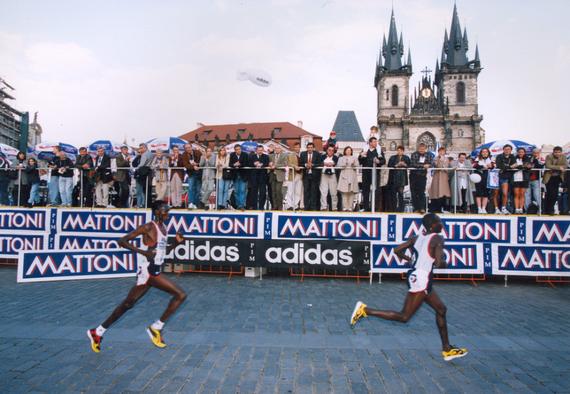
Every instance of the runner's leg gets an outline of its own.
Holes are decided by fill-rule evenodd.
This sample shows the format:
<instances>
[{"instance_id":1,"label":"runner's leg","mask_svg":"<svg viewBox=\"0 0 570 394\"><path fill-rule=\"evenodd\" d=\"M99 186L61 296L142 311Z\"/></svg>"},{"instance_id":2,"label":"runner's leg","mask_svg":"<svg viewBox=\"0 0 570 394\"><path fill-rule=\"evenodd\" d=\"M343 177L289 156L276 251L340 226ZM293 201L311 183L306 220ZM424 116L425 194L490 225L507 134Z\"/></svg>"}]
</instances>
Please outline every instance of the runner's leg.
<instances>
[{"instance_id":1,"label":"runner's leg","mask_svg":"<svg viewBox=\"0 0 570 394\"><path fill-rule=\"evenodd\" d=\"M152 286L157 288L170 294L173 296L169 303L167 308L163 314L159 319L164 323L174 313L186 298L187 296L183 290L178 287L175 283L171 282L168 278L163 275L157 276L151 276L148 283Z\"/></svg>"},{"instance_id":2,"label":"runner's leg","mask_svg":"<svg viewBox=\"0 0 570 394\"><path fill-rule=\"evenodd\" d=\"M425 302L435 311L436 315L436 322L441 339L442 343L442 349L445 351L449 351L450 347L447 328L446 315L447 308L441 300L436 292L432 291L425 299Z\"/></svg>"},{"instance_id":3,"label":"runner's leg","mask_svg":"<svg viewBox=\"0 0 570 394\"><path fill-rule=\"evenodd\" d=\"M105 321L102 325L106 330L115 322L126 312L133 307L140 298L147 292L150 287L149 284L145 284L132 287L127 296Z\"/></svg>"},{"instance_id":4,"label":"runner's leg","mask_svg":"<svg viewBox=\"0 0 570 394\"><path fill-rule=\"evenodd\" d=\"M425 292L416 292L414 293L408 292L405 300L403 308L401 312L382 310L377 310L369 308L365 308L365 313L369 316L373 316L381 318L387 320L398 321L404 323L408 322L411 318L416 312L422 304L426 296Z\"/></svg>"}]
</instances>

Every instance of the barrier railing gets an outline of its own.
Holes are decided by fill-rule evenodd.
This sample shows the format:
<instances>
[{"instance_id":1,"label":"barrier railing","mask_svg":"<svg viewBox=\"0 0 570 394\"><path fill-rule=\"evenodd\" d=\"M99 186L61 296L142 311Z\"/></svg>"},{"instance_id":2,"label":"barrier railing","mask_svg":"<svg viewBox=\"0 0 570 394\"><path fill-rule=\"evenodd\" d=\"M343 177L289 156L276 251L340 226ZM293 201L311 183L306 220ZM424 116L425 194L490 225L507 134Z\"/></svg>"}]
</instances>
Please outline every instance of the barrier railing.
<instances>
[{"instance_id":1,"label":"barrier railing","mask_svg":"<svg viewBox=\"0 0 570 394\"><path fill-rule=\"evenodd\" d=\"M24 206L28 204L31 198L37 199L39 195L43 199L48 199L50 187L53 191L56 186L49 184L53 181L51 171L54 169L42 166L34 170L41 174L47 184L47 188L42 182L30 185L24 178L29 170L22 167L14 168L0 168L0 205ZM344 170L357 170L357 177L362 178L363 171L370 171L372 181L369 193L370 211L374 213L378 211L376 194L382 186L391 186L380 182L382 172L389 173L393 171L405 172L408 185L401 189L404 194L410 193L411 173L417 171L426 173L426 178L429 178L428 174L444 171L452 177L453 183L449 185L452 190L452 194L458 190L458 174L462 172L475 173L483 172L473 168L459 168L455 167L422 169L412 168L345 166L317 166L310 169L321 172L327 169L334 169L334 174L338 175ZM171 197L172 193L172 176L178 176L175 171L183 171L186 175L187 167L150 168L152 173L145 178L144 186L134 179L134 169L130 167L115 167L112 172L113 177L120 171L128 171L125 176L130 182L120 184L115 179L107 184L117 183L119 188L128 187L128 200L127 207L133 205L134 195L138 198L144 197L144 205L137 201L137 208L148 208L152 197L153 183L157 183L155 175L163 171L161 182L166 182L166 196ZM93 207L95 203L94 193L97 189L92 186L97 184L93 171L97 169L85 170L74 168L73 175L72 188L78 186L78 193L76 205L80 207ZM308 170L297 167L288 166L280 167L246 167L234 168L214 166L197 167L196 171L204 170L213 172L210 176L209 180L214 182L214 192L217 197L219 185L217 173L226 170L233 171L235 175L241 171L266 171L270 173L276 171L284 171L287 179L291 171ZM530 169L524 171L538 173L538 179L539 190L536 203L539 215L543 215L543 193L542 189L544 174L553 170L547 169ZM425 197L425 207L429 207L430 195L426 192ZM363 201L362 189L356 196L355 201ZM458 204L454 204L451 208L453 213L457 213ZM57 205L57 201L46 201L45 205ZM124 193L123 188L118 191L114 189L111 194ZM488 194L487 198L491 198L489 191L497 189L488 188ZM514 169L505 171L514 173L519 170ZM86 205L86 201L92 201L91 206ZM565 171L570 177L570 170ZM33 189L34 196L29 196ZM213 209L218 209L217 202ZM424 193L429 189L427 184ZM396 191L392 190L391 198ZM89 189L85 183L89 182ZM559 186L565 188L564 183ZM91 194L86 196L86 191ZM45 196L47 190L48 197Z\"/></svg>"}]
</instances>

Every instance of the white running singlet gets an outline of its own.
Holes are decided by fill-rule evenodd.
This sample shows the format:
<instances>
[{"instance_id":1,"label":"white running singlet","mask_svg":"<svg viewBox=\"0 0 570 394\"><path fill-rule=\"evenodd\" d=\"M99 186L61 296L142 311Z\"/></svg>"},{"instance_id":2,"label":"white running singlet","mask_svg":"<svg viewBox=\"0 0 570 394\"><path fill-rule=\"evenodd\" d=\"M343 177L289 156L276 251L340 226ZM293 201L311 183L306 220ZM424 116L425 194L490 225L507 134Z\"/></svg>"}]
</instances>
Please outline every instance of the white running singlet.
<instances>
[{"instance_id":1,"label":"white running singlet","mask_svg":"<svg viewBox=\"0 0 570 394\"><path fill-rule=\"evenodd\" d=\"M415 254L415 258L413 263L413 267L408 273L408 280L409 292L424 292L428 295L431 290L431 277L435 258L430 255L429 245L435 233L418 235L414 244Z\"/></svg>"}]
</instances>

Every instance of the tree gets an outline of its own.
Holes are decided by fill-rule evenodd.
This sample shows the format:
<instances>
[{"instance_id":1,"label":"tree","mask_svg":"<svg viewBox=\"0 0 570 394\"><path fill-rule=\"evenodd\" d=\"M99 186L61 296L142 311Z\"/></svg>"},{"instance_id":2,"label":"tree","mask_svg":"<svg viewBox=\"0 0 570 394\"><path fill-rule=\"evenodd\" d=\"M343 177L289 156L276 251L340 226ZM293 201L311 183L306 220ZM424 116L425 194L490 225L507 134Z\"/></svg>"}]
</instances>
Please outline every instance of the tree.
<instances>
[{"instance_id":1,"label":"tree","mask_svg":"<svg viewBox=\"0 0 570 394\"><path fill-rule=\"evenodd\" d=\"M227 144L231 143L231 137L229 133L227 133L226 138L226 142Z\"/></svg>"},{"instance_id":2,"label":"tree","mask_svg":"<svg viewBox=\"0 0 570 394\"><path fill-rule=\"evenodd\" d=\"M254 137L252 133L249 133L248 138L249 141L253 141Z\"/></svg>"},{"instance_id":3,"label":"tree","mask_svg":"<svg viewBox=\"0 0 570 394\"><path fill-rule=\"evenodd\" d=\"M242 139L241 134L240 136L239 130L236 134L236 141L241 141Z\"/></svg>"},{"instance_id":4,"label":"tree","mask_svg":"<svg viewBox=\"0 0 570 394\"><path fill-rule=\"evenodd\" d=\"M217 148L220 144L220 140L217 134L214 139L215 141L215 145Z\"/></svg>"}]
</instances>

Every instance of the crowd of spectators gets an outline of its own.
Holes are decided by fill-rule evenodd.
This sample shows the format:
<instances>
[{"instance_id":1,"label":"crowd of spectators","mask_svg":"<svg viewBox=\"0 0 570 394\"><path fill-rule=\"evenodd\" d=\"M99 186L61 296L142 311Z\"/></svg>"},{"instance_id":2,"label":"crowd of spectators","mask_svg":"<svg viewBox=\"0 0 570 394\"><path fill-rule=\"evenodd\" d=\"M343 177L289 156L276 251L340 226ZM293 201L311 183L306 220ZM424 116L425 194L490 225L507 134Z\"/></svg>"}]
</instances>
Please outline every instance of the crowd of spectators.
<instances>
[{"instance_id":1,"label":"crowd of spectators","mask_svg":"<svg viewBox=\"0 0 570 394\"><path fill-rule=\"evenodd\" d=\"M121 151L111 157L100 147L93 157L83 146L74 162L56 146L53 151L53 158L41 167L35 157L27 157L23 151L11 162L0 155L0 205L25 206L139 207L149 207L153 199L168 200L174 208L203 209L345 211L406 212L446 212L511 214L534 213L553 214L557 212L567 214L569 210L568 188L570 181L567 159L559 146L545 158L537 148L529 155L522 147L514 152L512 146L504 145L502 153L492 157L489 149L482 149L477 157L471 159L465 152L453 157L442 147L431 153L423 143L408 156L403 145L387 160L375 137L370 138L365 149L357 155L349 145L340 151L333 133L320 153L311 142L303 152L298 142L289 153L276 143L267 154L261 144L253 153L244 153L239 143L229 152L226 148L198 150L188 143L183 149L174 146L170 152L150 151L145 144L140 144L136 156L131 156L129 146L122 146Z\"/></svg>"}]
</instances>

